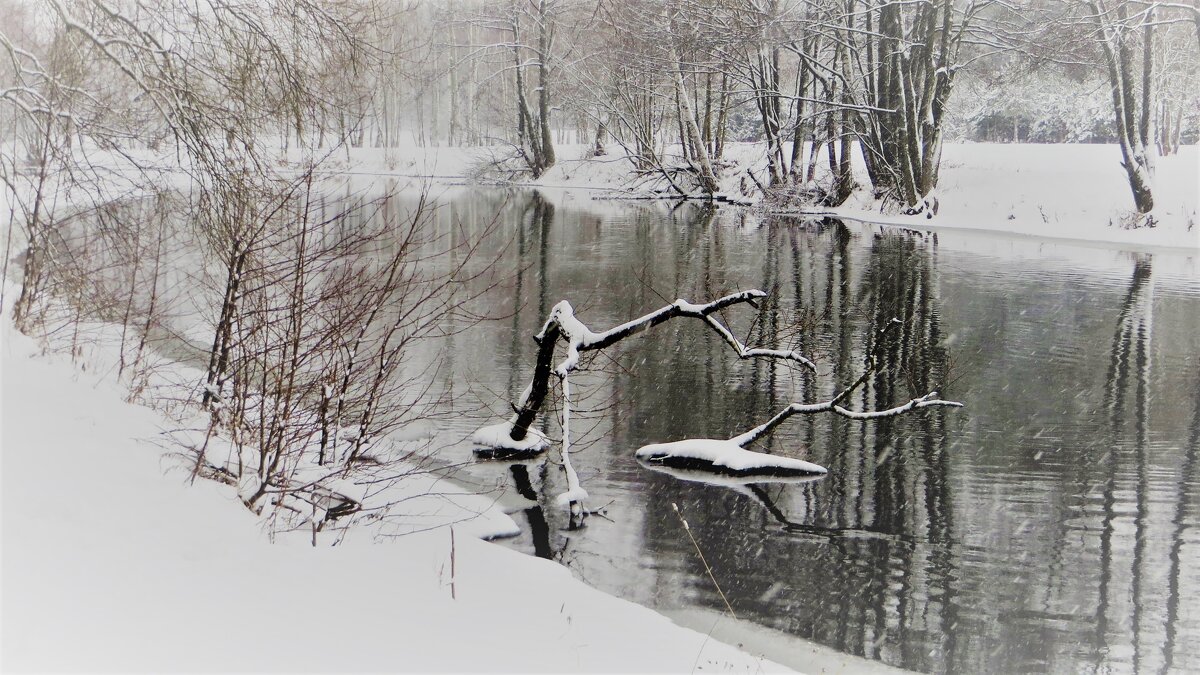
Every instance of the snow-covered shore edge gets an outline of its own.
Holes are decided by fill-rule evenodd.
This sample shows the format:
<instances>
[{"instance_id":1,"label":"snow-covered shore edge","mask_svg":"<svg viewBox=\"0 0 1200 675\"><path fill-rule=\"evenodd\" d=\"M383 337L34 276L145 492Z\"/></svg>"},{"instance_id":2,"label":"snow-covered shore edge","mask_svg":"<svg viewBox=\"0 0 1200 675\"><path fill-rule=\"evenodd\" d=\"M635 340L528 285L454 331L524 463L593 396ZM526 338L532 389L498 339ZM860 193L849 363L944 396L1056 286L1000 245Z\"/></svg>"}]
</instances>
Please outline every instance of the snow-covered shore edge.
<instances>
[{"instance_id":1,"label":"snow-covered shore edge","mask_svg":"<svg viewBox=\"0 0 1200 675\"><path fill-rule=\"evenodd\" d=\"M1133 218L1133 205L1117 145L947 143L943 153L935 217L901 215L884 209L872 199L861 154L853 154L853 171L859 186L847 202L837 207L779 205L767 202L747 172L762 180L766 170L763 143L728 143L719 193L759 214L808 218L835 217L875 225L895 226L930 231L986 232L1008 237L1153 252L1171 249L1187 253L1200 250L1200 145L1182 146L1177 154L1156 158L1154 227L1128 228L1122 225ZM538 179L523 176L500 178L491 170L508 152L505 146L420 146L411 144L389 148L328 148L315 154L275 148L275 170L283 176L311 171L317 178L381 184L392 190L424 190L435 197L482 186L535 189L552 196L568 194L594 200L618 202L650 198L654 180L634 176L622 149L613 146L605 156L594 157L591 145L560 145L557 163ZM186 190L190 183L174 157L132 152L140 168L134 171L127 159L102 151L93 151L89 161L103 179L84 191L86 199L59 189L52 203L68 211L77 201L82 206L144 193L147 181L134 175L146 171L152 184ZM0 191L0 213L8 212L7 191ZM818 162L817 183L829 169Z\"/></svg>"},{"instance_id":2,"label":"snow-covered shore edge","mask_svg":"<svg viewBox=\"0 0 1200 675\"><path fill-rule=\"evenodd\" d=\"M171 423L155 410L124 402L126 395L111 373L77 369L66 355L44 355L40 344L17 331L4 316L1 377L3 382L2 563L1 664L5 671L321 670L424 671L781 671L785 668L677 625L653 611L601 593L572 578L567 568L471 537L471 528L444 526L378 543L350 536L336 547L311 547L286 539L271 545L229 487L201 480L188 487L186 475L155 441ZM486 496L442 493L468 509L508 520Z\"/></svg>"},{"instance_id":3,"label":"snow-covered shore edge","mask_svg":"<svg viewBox=\"0 0 1200 675\"><path fill-rule=\"evenodd\" d=\"M1200 249L1200 156L1197 146L1185 146L1175 155L1157 158L1155 228L1126 229L1121 223L1131 216L1133 204L1120 162L1120 150L1114 145L1061 144L1057 145L957 143L945 147L938 191L939 211L934 218L883 213L861 185L848 202L836 208L768 209L773 215L828 216L927 230L975 230L1017 237L1123 246L1143 250L1166 249ZM440 183L470 183L501 148L443 147L354 150L328 160L323 171ZM639 182L632 178L619 147L604 157L591 157L591 146L569 145L560 148L558 163L537 180L523 179L508 185L552 191L591 191L598 200L637 196ZM761 143L731 143L727 148L721 191L742 201L758 203L762 195L745 176L748 169L761 178L766 173ZM866 172L860 154L854 153L854 172L860 184L866 184Z\"/></svg>"},{"instance_id":4,"label":"snow-covered shore edge","mask_svg":"<svg viewBox=\"0 0 1200 675\"><path fill-rule=\"evenodd\" d=\"M438 483L436 493L415 501L413 532L382 541L352 529L336 546L308 546L304 537L265 537L264 522L245 510L232 487L201 479L190 485L187 469L166 438L179 419L128 401L128 389L111 368L115 347L105 325L89 325L89 346L71 357L15 330L9 311L17 289L7 284L0 338L0 668L5 671L282 671L761 672L787 672L786 667L713 638L712 633L733 620L719 617L700 633L642 606L593 590L559 565L482 540L516 526L492 498ZM796 666L834 672L857 672L882 666L814 646Z\"/></svg>"}]
</instances>

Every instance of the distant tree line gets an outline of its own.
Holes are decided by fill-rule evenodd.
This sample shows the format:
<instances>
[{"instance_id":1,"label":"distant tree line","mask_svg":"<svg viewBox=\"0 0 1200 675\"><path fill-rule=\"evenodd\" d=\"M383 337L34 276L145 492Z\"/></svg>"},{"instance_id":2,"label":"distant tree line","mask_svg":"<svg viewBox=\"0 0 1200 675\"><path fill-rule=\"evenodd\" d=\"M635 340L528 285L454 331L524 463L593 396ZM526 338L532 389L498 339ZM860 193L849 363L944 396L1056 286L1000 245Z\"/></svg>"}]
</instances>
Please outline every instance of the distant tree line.
<instances>
[{"instance_id":1,"label":"distant tree line","mask_svg":"<svg viewBox=\"0 0 1200 675\"><path fill-rule=\"evenodd\" d=\"M1166 155L1198 135L1200 12L1195 2L1129 0L437 0L400 4L370 0L332 0L294 7L266 5L272 20L261 25L288 36L272 49L259 49L250 36L232 40L227 54L209 58L210 72L181 73L223 87L232 100L244 100L256 70L294 60L276 87L255 92L255 109L221 111L245 133L282 146L320 151L358 147L379 148L398 162L407 145L494 145L499 166L538 177L556 163L559 144L588 144L597 155L619 145L632 172L660 176L682 191L715 191L728 141L762 141L765 163L753 180L767 189L801 191L829 204L841 203L857 186L850 162L858 152L875 196L911 213L924 212L937 185L942 145L948 140L1119 143L1140 212L1152 209L1149 150ZM156 147L168 138L186 139L152 108L171 101L141 94L119 72L148 56L115 43L79 49L67 36L87 37L86 25L125 15L106 0L7 2L5 82L0 97L21 113L72 93L71 81L93 81L104 94L87 102L96 111L122 112L121 132L96 138L116 145L134 140ZM138 8L130 18L161 21L164 32L182 36L205 25L200 11ZM46 101L33 102L28 73L60 67ZM36 66L26 60L22 32L34 32L44 53ZM118 58L97 58L102 47Z\"/></svg>"},{"instance_id":2,"label":"distant tree line","mask_svg":"<svg viewBox=\"0 0 1200 675\"><path fill-rule=\"evenodd\" d=\"M936 189L942 144L948 139L1035 142L1116 142L1122 147L1139 211L1150 211L1148 150L1167 155L1198 136L1200 11L1194 3L1133 0L689 0L470 0L427 4L417 14L429 29L414 86L416 139L427 144L493 144L510 147L515 168L539 176L555 162L555 144L587 143L597 155L620 145L634 172L661 175L684 190L712 191L729 141L764 142L765 165L755 180L769 189L803 190L831 205L842 202L856 186L850 159L859 152L875 196L914 214L929 209L928 196ZM364 121L374 129L387 123Z\"/></svg>"}]
</instances>

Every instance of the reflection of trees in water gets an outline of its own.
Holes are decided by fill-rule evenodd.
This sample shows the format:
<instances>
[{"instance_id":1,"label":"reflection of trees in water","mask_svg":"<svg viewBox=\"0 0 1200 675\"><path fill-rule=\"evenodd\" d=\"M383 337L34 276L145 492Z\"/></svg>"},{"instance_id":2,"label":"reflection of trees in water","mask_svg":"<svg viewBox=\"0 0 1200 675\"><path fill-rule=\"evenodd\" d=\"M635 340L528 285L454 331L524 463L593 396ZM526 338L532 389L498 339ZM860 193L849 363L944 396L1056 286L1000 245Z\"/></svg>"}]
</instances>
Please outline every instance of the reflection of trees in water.
<instances>
[{"instance_id":1,"label":"reflection of trees in water","mask_svg":"<svg viewBox=\"0 0 1200 675\"><path fill-rule=\"evenodd\" d=\"M537 317L544 317L548 314L550 300L548 296L550 285L549 275L550 249L550 234L555 212L554 206L539 193L534 192L530 200L531 210L529 218L530 226L537 228L539 245L538 261L539 279L539 290L537 312Z\"/></svg>"},{"instance_id":2,"label":"reflection of trees in water","mask_svg":"<svg viewBox=\"0 0 1200 675\"><path fill-rule=\"evenodd\" d=\"M1186 537L1194 537L1200 407L1192 414L1189 445L1178 454L1159 454L1164 439L1151 433L1177 412L1178 402L1149 397L1150 386L1168 374L1162 358L1150 359L1152 281L1148 261L1137 266L1119 317L1095 306L1063 315L1056 301L1092 300L1071 284L1039 306L1040 289L1022 284L973 295L970 306L941 304L937 252L931 241L909 235L857 235L842 224L769 222L755 231L734 228L691 204L667 216L661 207L631 208L596 247L604 264L561 252L582 243L572 210L559 208L551 216L524 201L512 204L524 216L512 248L525 264L517 279L524 305L512 323L510 371L528 372L537 323L560 296L596 286L587 313L606 324L680 297L703 300L731 287L760 286L773 292L760 322L730 316L746 342L786 345L819 358L818 375L730 359L709 332L681 324L607 354L598 394L612 390L612 405L593 414L613 427L605 442L578 457L601 468L590 488L620 493L613 518L571 542L551 502L558 471L536 464L501 467L517 490L535 495L522 509L535 553L559 558L569 542L576 568L603 579L614 556L634 567L607 584L645 601L724 608L669 507L678 502L739 616L854 653L921 670L1057 669L1061 663L1129 663L1135 644L1144 670L1194 667L1187 597L1195 578ZM957 448L947 447L942 411L862 423L830 417L798 417L754 449L811 459L834 469L822 482L794 485L758 485L740 492L643 472L630 455L641 444L693 436L725 437L788 400L818 400L857 377L873 336L894 316L906 322L887 344L883 367L855 397L852 407L876 407L943 384L953 375L942 342L950 322L964 334L962 353L979 339L997 369L1017 373L1057 339L1070 361L1050 360L1026 384L994 374L966 387L980 406L965 413L998 438L962 435ZM989 500L972 483L1000 470L994 489L1016 492ZM964 276L946 271L947 302L959 292ZM1093 357L1098 317L1109 356ZM1159 318L1160 342L1170 345L1171 312ZM986 504L1014 504L1013 514L993 514ZM1040 500L1032 511L1021 508L1025 498ZM514 399L524 379L507 383ZM632 579L645 591L618 587Z\"/></svg>"},{"instance_id":3,"label":"reflection of trees in water","mask_svg":"<svg viewBox=\"0 0 1200 675\"><path fill-rule=\"evenodd\" d=\"M1097 566L1095 622L1091 640L1091 657L1099 667L1130 658L1134 670L1156 672L1194 668L1196 664L1179 663L1182 632L1190 625L1180 607L1194 590L1182 588L1194 569L1185 559L1188 529L1194 526L1195 491L1200 435L1200 379L1190 378L1192 400L1160 399L1157 406L1151 392L1156 382L1168 374L1154 363L1154 280L1150 256L1137 258L1128 287L1120 307L1108 355L1102 410L1108 431L1103 454L1097 460L1091 474L1098 477L1100 500L1098 544L1090 552ZM1151 432L1151 414L1161 419L1181 404L1190 407L1190 420L1178 446L1170 439L1155 438Z\"/></svg>"},{"instance_id":4,"label":"reflection of trees in water","mask_svg":"<svg viewBox=\"0 0 1200 675\"><path fill-rule=\"evenodd\" d=\"M898 548L901 591L895 620L900 632L927 631L933 637L926 658L953 668L958 627L955 579L956 563L952 551L952 509L949 488L950 457L946 450L943 411L932 411L904 422L910 429L899 429L896 421L891 420L862 431L864 446L872 435L868 452L860 452L860 458L875 457L874 486L870 486L869 468L864 466L859 473L864 479L857 489L860 496L872 489L877 526L889 532L905 533L918 544ZM870 390L863 391L863 405L869 404L872 394L877 403L897 399L902 391L931 390L945 384L947 373L947 353L941 345L936 276L936 248L923 238L908 236L877 237L871 253L871 262L860 301L869 308L871 335L875 335L894 317L902 319L901 333L884 354L887 365L873 379Z\"/></svg>"},{"instance_id":5,"label":"reflection of trees in water","mask_svg":"<svg viewBox=\"0 0 1200 675\"><path fill-rule=\"evenodd\" d=\"M1175 665L1180 617L1180 604L1183 593L1181 586L1181 573L1185 568L1183 549L1187 515L1196 503L1196 496L1193 491L1197 481L1197 459L1200 454L1200 377L1197 377L1192 389L1194 398L1192 418L1179 476L1175 482L1175 506L1171 520L1171 547L1168 555L1169 563L1166 615L1162 651L1163 661L1162 672L1170 672ZM1191 567L1195 561L1189 561L1186 567Z\"/></svg>"},{"instance_id":6,"label":"reflection of trees in water","mask_svg":"<svg viewBox=\"0 0 1200 675\"><path fill-rule=\"evenodd\" d=\"M516 401L520 394L523 355L531 337L527 327L546 314L549 302L550 236L555 214L555 206L534 190L522 203L522 207L515 219L516 270L511 298L510 349L511 359L507 383L509 400ZM525 294L526 279L532 267L536 267L537 306L530 309L536 313L531 322L526 315ZM536 246L536 261L529 260Z\"/></svg>"},{"instance_id":7,"label":"reflection of trees in water","mask_svg":"<svg viewBox=\"0 0 1200 675\"><path fill-rule=\"evenodd\" d=\"M140 360L145 348L160 350L174 358L194 364L206 356L203 346L187 345L173 319L187 309L186 301L202 295L195 289L200 245L184 217L185 200L179 194L164 192L107 202L64 216L45 235L44 249L36 262L24 261L40 269L30 271L39 290L27 326L64 345L69 341L68 351L76 356L82 321L101 321L121 326L119 371Z\"/></svg>"},{"instance_id":8,"label":"reflection of trees in water","mask_svg":"<svg viewBox=\"0 0 1200 675\"><path fill-rule=\"evenodd\" d=\"M726 388L725 384L739 366L729 358L728 346L702 327L681 324L663 326L652 335L623 343L613 354L620 364L610 364L608 375L619 398L614 409L621 411L614 422L621 435L644 440L672 440L687 437L732 435L734 427L728 425ZM729 281L726 276L725 228L714 224L715 208L686 205L672 211L667 226L678 233L669 243L653 239L652 232L662 232L662 213L654 208L639 209L633 216L639 234L637 264L630 283L630 303L623 316L634 316L680 297L698 302L717 297L744 280ZM648 414L644 411L671 411L680 407L682 395L685 408L695 414ZM637 446L615 445L612 451L627 458ZM668 255L661 250L664 244L674 248Z\"/></svg>"},{"instance_id":9,"label":"reflection of trees in water","mask_svg":"<svg viewBox=\"0 0 1200 675\"><path fill-rule=\"evenodd\" d=\"M950 468L939 411L907 420L879 420L867 423L824 417L805 418L758 449L794 455L798 452L831 468L825 480L803 485L761 485L738 492L654 478L647 499L650 514L669 514L673 501L695 522L709 526L692 528L739 615L853 653L926 670L953 663L955 614L951 507L946 476ZM934 388L947 374L947 356L940 342L935 249L921 237L885 234L871 242L858 282L852 274L858 247L846 226L832 222L810 228L767 224L760 279L749 282L773 291L752 334L755 344L783 344L825 357L833 372L787 377L774 363L747 365L736 394L717 386L727 400L702 409L725 410L721 426L761 415L779 405L779 399L814 400L857 379L872 339L895 316L906 323L883 354L883 366L855 403L864 408L886 408L922 387ZM702 602L718 610L723 606L674 522L666 516L647 519L646 544L662 558L686 566ZM762 569L779 569L791 585L774 588ZM698 381L687 397L712 397ZM815 569L812 574L786 572L799 567ZM653 438L676 438L665 428Z\"/></svg>"},{"instance_id":10,"label":"reflection of trees in water","mask_svg":"<svg viewBox=\"0 0 1200 675\"><path fill-rule=\"evenodd\" d=\"M521 378L527 367L527 358L531 353L531 337L537 328L529 329L545 315L550 299L551 234L555 218L555 206L535 190L520 202L520 209L513 216L515 226L514 241L516 261L509 321L510 333L506 382L508 401L519 399L524 382ZM521 511L526 519L533 550L538 557L553 558L564 549L569 538L560 534L559 511L552 504L554 487L548 479L547 458L543 457L536 460L509 464L507 471L515 492L531 504ZM536 306L526 303L527 277L535 276ZM550 415L541 420L542 432L547 431Z\"/></svg>"},{"instance_id":11,"label":"reflection of trees in water","mask_svg":"<svg viewBox=\"0 0 1200 675\"><path fill-rule=\"evenodd\" d=\"M510 472L515 487L519 495L532 502L531 506L523 510L528 522L530 536L536 556L549 559L554 557L555 551L552 541L550 526L545 515L544 507L548 497L543 492L534 489L529 473L529 466L523 462L510 465ZM543 486L545 481L546 464L543 460L537 464L537 470Z\"/></svg>"},{"instance_id":12,"label":"reflection of trees in water","mask_svg":"<svg viewBox=\"0 0 1200 675\"><path fill-rule=\"evenodd\" d=\"M892 636L903 649L900 664L917 668L954 667L957 624L955 595L956 561L953 554L952 509L948 480L950 461L944 431L944 411L936 410L905 420L886 419L862 426L836 419L835 432L847 446L857 441L858 451L842 453L841 471L832 471L831 505L837 512L825 515L829 521L898 535L902 541L885 540L883 548L888 558L877 563L890 574L888 583L899 586L895 606L875 617L875 639L885 650ZM868 317L863 337L849 342L867 349L893 318L902 320L900 335L891 338L883 354L881 367L858 397L862 407L893 405L893 401L910 398L909 392L934 390L945 384L948 368L947 354L941 343L936 272L937 250L930 240L918 236L885 234L875 235L857 294L857 308ZM854 364L839 363L839 381L854 377ZM864 644L871 638L864 632Z\"/></svg>"},{"instance_id":13,"label":"reflection of trees in water","mask_svg":"<svg viewBox=\"0 0 1200 675\"><path fill-rule=\"evenodd\" d=\"M1110 362L1106 380L1105 403L1111 434L1111 447L1103 490L1103 516L1100 546L1100 574L1096 626L1096 654L1103 659L1114 647L1109 641L1125 642L1125 636L1129 634L1135 664L1142 665L1144 586L1148 543L1150 483L1148 469L1151 362L1151 343L1153 320L1153 281L1150 258L1146 257L1136 262L1130 286L1120 311L1110 353ZM1128 577L1114 570L1127 546L1118 532L1118 476L1122 474L1131 453L1136 466L1133 559ZM1121 602L1113 600L1121 596L1132 598L1131 626L1125 624L1126 614ZM1130 585L1128 593L1112 588L1126 578ZM1131 415L1133 419L1133 439L1128 438L1126 423Z\"/></svg>"},{"instance_id":14,"label":"reflection of trees in water","mask_svg":"<svg viewBox=\"0 0 1200 675\"><path fill-rule=\"evenodd\" d=\"M1118 433L1124 428L1127 395L1131 377L1136 378L1135 392L1137 397L1134 405L1140 409L1146 404L1145 382L1148 378L1149 360L1148 350L1152 323L1152 304L1153 286L1151 260L1147 257L1136 262L1130 286L1120 312L1116 331L1111 348L1105 401L1114 432Z\"/></svg>"}]
</instances>

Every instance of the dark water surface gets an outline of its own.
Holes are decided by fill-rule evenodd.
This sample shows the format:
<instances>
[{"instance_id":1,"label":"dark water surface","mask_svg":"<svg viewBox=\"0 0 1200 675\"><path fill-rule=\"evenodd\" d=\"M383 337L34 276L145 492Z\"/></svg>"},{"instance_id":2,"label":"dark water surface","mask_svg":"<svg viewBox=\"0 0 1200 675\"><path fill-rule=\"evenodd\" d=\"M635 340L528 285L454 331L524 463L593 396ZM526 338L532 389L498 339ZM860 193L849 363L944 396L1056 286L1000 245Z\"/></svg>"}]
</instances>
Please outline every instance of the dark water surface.
<instances>
[{"instance_id":1,"label":"dark water surface","mask_svg":"<svg viewBox=\"0 0 1200 675\"><path fill-rule=\"evenodd\" d=\"M591 329L605 329L681 297L698 302L752 286L770 292L758 315L748 306L725 311L732 330L750 344L793 347L818 361L816 375L768 362L742 361L698 320L677 319L624 342L590 361L591 374L572 378L574 463L599 515L572 532L553 497L565 489L556 448L547 459L522 463L486 462L469 468L479 484L505 486L503 499L524 531L511 546L560 561L598 588L663 611L726 609L672 506L677 504L738 618L904 669L938 672L1194 671L1200 669L1200 376L1200 300L1194 256L1162 253L1156 255L947 233L934 238L839 223L755 218L742 211L540 198L532 193L475 192L449 198L441 217L471 225L500 215L506 267L517 271L486 294L483 305L500 318L453 337L450 369L465 409L474 402L504 416L530 378L536 346L532 340L553 303L568 298ZM794 418L752 449L816 461L830 469L828 477L811 483L726 486L686 480L645 469L632 456L640 445L692 437L726 438L760 423L790 402L823 400L862 373L867 338L895 316L904 322L884 353L884 367L851 402L857 409L889 407L936 388L966 409L929 409L891 420L862 422L827 416ZM561 434L553 410L543 424L553 439ZM465 414L456 428L465 434L482 420Z\"/></svg>"},{"instance_id":2,"label":"dark water surface","mask_svg":"<svg viewBox=\"0 0 1200 675\"><path fill-rule=\"evenodd\" d=\"M593 200L587 195L543 197L534 192L469 189L440 195L438 245L472 241L488 228L496 230L480 251L502 251L494 273L471 281L477 311L492 320L449 325L450 338L414 349L411 360L420 373L437 371L454 440L507 415L532 375L538 331L553 304L567 298L590 328L601 331L681 298L700 303L748 287L770 292L759 308L729 308L721 317L747 345L794 348L818 362L816 374L772 362L739 360L714 331L695 319L675 319L584 360L588 372L572 375L572 459L597 514L575 531L555 497L566 489L558 444L537 461L477 462L465 440L440 451L438 462L467 467L455 477L498 498L523 530L508 546L559 561L597 588L657 609L707 633L729 604L740 625L770 628L754 640L774 660L811 670L807 653L786 634L889 665L929 672L1199 672L1200 664L1200 257L1194 252L1143 253L948 231L934 237L841 222L757 217L744 210ZM827 415L793 418L751 448L822 464L829 476L808 483L740 485L698 482L646 469L633 456L641 445L691 438L728 438L762 422L793 401L820 402L860 377L870 339L895 317L903 324L887 338L880 369L848 403L854 409L884 409L936 389L966 408L935 408L866 423ZM186 255L175 280L163 286L183 318L207 312ZM173 357L203 365L211 333L201 330L162 342ZM321 219L364 197L349 189L319 202ZM404 196L368 212L391 223L416 202ZM556 404L539 421L550 438L561 438ZM345 230L362 226L350 216L330 220ZM694 543L673 507L686 516Z\"/></svg>"}]
</instances>

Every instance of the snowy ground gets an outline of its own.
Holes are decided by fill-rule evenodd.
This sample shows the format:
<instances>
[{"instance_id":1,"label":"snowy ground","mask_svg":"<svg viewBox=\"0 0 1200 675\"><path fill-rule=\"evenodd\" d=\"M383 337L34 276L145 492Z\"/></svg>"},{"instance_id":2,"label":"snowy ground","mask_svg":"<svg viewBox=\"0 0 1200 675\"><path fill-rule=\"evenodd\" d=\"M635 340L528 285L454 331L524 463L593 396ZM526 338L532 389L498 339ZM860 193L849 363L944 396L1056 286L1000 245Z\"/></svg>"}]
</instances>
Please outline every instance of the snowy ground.
<instances>
[{"instance_id":1,"label":"snowy ground","mask_svg":"<svg viewBox=\"0 0 1200 675\"><path fill-rule=\"evenodd\" d=\"M947 144L937 196L941 206L935 219L881 214L864 188L842 207L819 211L865 220L934 229L945 228L997 231L1027 237L1095 241L1145 247L1200 248L1200 156L1195 145L1183 147L1177 155L1157 158L1155 228L1130 230L1120 226L1133 210L1132 196L1122 168L1119 147L1112 145ZM386 150L356 149L330 157L329 170L428 177L441 181L471 177L492 161L503 148L412 148ZM639 185L618 146L605 156L589 159L589 145L559 146L557 165L530 185L545 189L597 190L597 198L610 198ZM762 144L738 143L728 145L725 158L732 164L723 171L722 191L755 199L758 191L745 175L748 167L760 181L766 178ZM868 184L861 156L855 152L855 172L859 183Z\"/></svg>"},{"instance_id":2,"label":"snowy ground","mask_svg":"<svg viewBox=\"0 0 1200 675\"><path fill-rule=\"evenodd\" d=\"M861 199L836 210L842 214L880 222L895 222L923 227L989 230L1042 238L1086 240L1154 247L1200 248L1200 218L1198 208L1200 156L1196 146L1186 146L1176 155L1158 158L1155 189L1157 227L1132 230L1121 227L1121 222L1133 211L1132 198L1120 160L1120 149L1111 145L955 144L945 150L937 195L940 202L939 214L931 221L921 217L882 217Z\"/></svg>"},{"instance_id":3,"label":"snowy ground","mask_svg":"<svg viewBox=\"0 0 1200 675\"><path fill-rule=\"evenodd\" d=\"M270 544L229 487L200 480L194 486L155 442L170 423L154 410L129 404L110 374L79 370L63 356L42 356L36 342L16 332L6 316L3 329L2 605L0 642L3 670L100 671L230 670L337 671L779 671L782 667L677 625L648 609L602 594L573 579L566 568L469 537L470 526L457 526L453 551L448 527L380 543L350 536L340 546L311 548L295 540ZM453 499L494 519L511 522L485 496L459 494Z\"/></svg>"}]
</instances>

